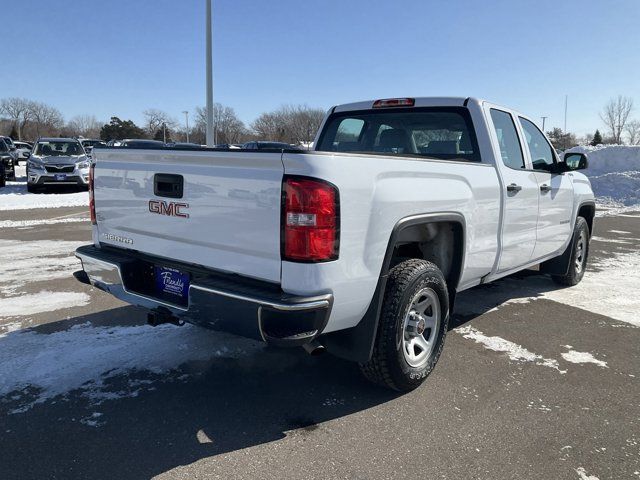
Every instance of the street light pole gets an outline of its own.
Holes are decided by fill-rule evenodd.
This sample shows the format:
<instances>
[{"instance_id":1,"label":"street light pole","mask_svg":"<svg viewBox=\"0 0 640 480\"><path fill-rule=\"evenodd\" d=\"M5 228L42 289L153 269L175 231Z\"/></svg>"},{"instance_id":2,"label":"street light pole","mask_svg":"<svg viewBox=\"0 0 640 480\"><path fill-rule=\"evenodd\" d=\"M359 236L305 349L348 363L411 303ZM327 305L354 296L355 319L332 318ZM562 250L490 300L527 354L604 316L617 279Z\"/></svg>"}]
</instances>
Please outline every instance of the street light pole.
<instances>
[{"instance_id":1,"label":"street light pole","mask_svg":"<svg viewBox=\"0 0 640 480\"><path fill-rule=\"evenodd\" d=\"M186 142L189 143L189 116L188 118L189 112L187 111L186 111L181 112L185 114L186 122Z\"/></svg>"},{"instance_id":2,"label":"street light pole","mask_svg":"<svg viewBox=\"0 0 640 480\"><path fill-rule=\"evenodd\" d=\"M208 147L215 147L215 136L213 112L213 77L212 54L212 0L206 0L206 79L207 101L206 143Z\"/></svg>"},{"instance_id":3,"label":"street light pole","mask_svg":"<svg viewBox=\"0 0 640 480\"><path fill-rule=\"evenodd\" d=\"M545 124L546 118L548 118L547 116L543 116L541 117L542 121L542 130L544 133L545 129Z\"/></svg>"}]
</instances>

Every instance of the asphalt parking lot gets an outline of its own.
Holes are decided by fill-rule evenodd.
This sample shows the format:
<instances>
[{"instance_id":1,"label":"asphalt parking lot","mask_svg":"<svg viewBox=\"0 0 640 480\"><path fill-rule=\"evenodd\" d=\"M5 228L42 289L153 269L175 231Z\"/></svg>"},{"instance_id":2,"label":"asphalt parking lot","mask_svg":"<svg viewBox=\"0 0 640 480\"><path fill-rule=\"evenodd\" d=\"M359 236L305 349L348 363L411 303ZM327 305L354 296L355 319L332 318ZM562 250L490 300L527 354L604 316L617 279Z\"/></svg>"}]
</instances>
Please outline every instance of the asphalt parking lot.
<instances>
[{"instance_id":1,"label":"asphalt parking lot","mask_svg":"<svg viewBox=\"0 0 640 480\"><path fill-rule=\"evenodd\" d=\"M73 279L72 272L80 267L71 254L77 245L90 242L90 228L85 207L0 211L0 477L5 479L50 478L138 478L337 478L346 479L427 478L460 479L640 479L640 213L598 218L591 253L591 267L582 283L570 291L560 289L547 278L530 271L460 295L441 361L422 388L402 396L369 385L359 374L357 366L329 356L310 357L301 350L272 350L253 342L192 327L147 327L144 313Z\"/></svg>"}]
</instances>

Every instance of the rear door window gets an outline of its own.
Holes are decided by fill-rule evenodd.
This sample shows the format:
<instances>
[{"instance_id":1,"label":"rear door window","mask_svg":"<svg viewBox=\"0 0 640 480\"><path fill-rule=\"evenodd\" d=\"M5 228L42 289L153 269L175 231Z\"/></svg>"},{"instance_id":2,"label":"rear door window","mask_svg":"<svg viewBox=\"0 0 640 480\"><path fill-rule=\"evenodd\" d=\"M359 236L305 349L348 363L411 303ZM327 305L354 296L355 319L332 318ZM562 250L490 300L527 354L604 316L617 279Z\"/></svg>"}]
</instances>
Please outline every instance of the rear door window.
<instances>
[{"instance_id":1,"label":"rear door window","mask_svg":"<svg viewBox=\"0 0 640 480\"><path fill-rule=\"evenodd\" d=\"M317 151L366 153L434 158L448 160L464 160L479 161L480 157L475 136L468 109L460 107L421 107L417 108L401 108L334 113L328 118L318 143Z\"/></svg>"}]
</instances>

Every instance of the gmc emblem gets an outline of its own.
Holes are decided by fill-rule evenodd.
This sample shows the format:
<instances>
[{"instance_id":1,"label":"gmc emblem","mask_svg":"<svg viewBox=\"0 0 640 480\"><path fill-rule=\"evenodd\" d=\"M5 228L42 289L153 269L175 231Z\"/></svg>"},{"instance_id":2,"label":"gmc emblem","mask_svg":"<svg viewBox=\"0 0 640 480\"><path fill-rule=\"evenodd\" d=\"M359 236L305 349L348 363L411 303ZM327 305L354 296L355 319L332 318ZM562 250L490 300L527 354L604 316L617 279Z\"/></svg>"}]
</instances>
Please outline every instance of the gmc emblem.
<instances>
[{"instance_id":1,"label":"gmc emblem","mask_svg":"<svg viewBox=\"0 0 640 480\"><path fill-rule=\"evenodd\" d=\"M189 204L185 203L167 202L159 200L149 200L149 212L169 216L185 218L189 218L189 213L183 213L182 210L189 208Z\"/></svg>"}]
</instances>

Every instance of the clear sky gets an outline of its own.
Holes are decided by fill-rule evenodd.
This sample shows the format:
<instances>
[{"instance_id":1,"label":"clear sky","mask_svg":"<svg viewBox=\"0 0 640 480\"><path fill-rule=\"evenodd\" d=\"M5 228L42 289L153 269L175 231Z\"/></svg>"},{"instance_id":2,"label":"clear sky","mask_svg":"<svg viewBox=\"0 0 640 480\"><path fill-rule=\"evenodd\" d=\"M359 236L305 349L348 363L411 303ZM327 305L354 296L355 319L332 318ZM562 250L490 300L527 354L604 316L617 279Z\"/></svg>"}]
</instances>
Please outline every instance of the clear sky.
<instances>
[{"instance_id":1,"label":"clear sky","mask_svg":"<svg viewBox=\"0 0 640 480\"><path fill-rule=\"evenodd\" d=\"M234 108L242 120L248 123L260 113L290 102L324 108L350 101L398 96L477 96L521 110L532 117L548 116L546 127L563 126L564 97L568 94L568 130L581 134L604 128L597 114L610 97L620 94L634 98L636 106L633 116L640 119L640 0L440 0L214 0L214 100ZM67 119L77 114L94 114L102 122L114 115L140 122L143 109L161 108L183 122L183 111L205 104L204 0L0 0L2 60L0 71L0 97L18 96L46 102L60 109Z\"/></svg>"}]
</instances>

